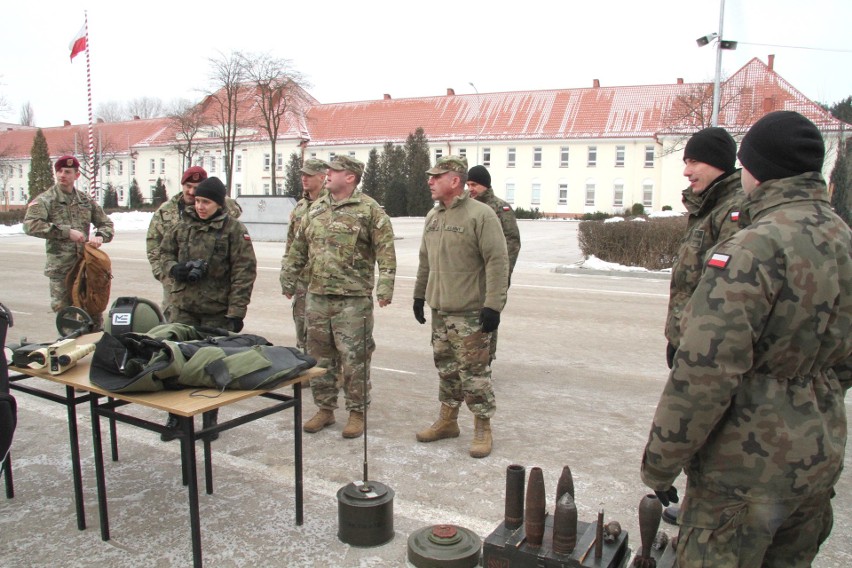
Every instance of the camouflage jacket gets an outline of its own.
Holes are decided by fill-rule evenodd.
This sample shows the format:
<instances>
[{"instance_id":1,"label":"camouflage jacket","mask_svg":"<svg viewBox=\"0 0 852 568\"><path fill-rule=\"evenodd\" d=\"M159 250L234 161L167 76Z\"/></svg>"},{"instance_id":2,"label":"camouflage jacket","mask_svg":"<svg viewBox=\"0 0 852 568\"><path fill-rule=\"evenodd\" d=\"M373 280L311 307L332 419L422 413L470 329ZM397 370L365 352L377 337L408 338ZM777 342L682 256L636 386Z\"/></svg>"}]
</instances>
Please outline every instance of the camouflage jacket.
<instances>
[{"instance_id":1,"label":"camouflage jacket","mask_svg":"<svg viewBox=\"0 0 852 568\"><path fill-rule=\"evenodd\" d=\"M414 298L424 298L431 308L450 313L478 311L484 306L500 312L504 307L507 297L509 263L505 240L498 217L488 206L470 198L466 191L447 207L440 203L427 214L419 255L419 262L414 290Z\"/></svg>"},{"instance_id":2,"label":"camouflage jacket","mask_svg":"<svg viewBox=\"0 0 852 568\"><path fill-rule=\"evenodd\" d=\"M280 281L283 294L293 294L304 269L308 273L308 292L322 295L371 296L376 281L375 268L377 264L379 272L376 295L379 300L392 300L396 268L396 261L393 229L390 219L378 203L369 196L357 191L353 195L340 201L334 201L330 194L320 197L309 208L282 263Z\"/></svg>"},{"instance_id":3,"label":"camouflage jacket","mask_svg":"<svg viewBox=\"0 0 852 568\"><path fill-rule=\"evenodd\" d=\"M703 271L706 253L717 244L731 236L746 224L745 216L741 211L745 197L741 185L741 170L736 172L718 181L697 196L688 186L683 192L683 203L688 212L687 230L679 248L672 268L670 295L665 332L666 338L675 348L679 345L681 316L684 308L696 287Z\"/></svg>"},{"instance_id":4,"label":"camouflage jacket","mask_svg":"<svg viewBox=\"0 0 852 568\"><path fill-rule=\"evenodd\" d=\"M168 231L161 242L160 252L161 274L169 274L172 267L179 262L201 259L207 261L209 266L207 275L196 282L174 282L171 289L170 302L181 310L195 314L213 315L222 314L228 317L245 317L256 277L256 258L247 229L242 223L220 210L218 215L208 221L200 220L192 206L186 208L182 220Z\"/></svg>"},{"instance_id":5,"label":"camouflage jacket","mask_svg":"<svg viewBox=\"0 0 852 568\"><path fill-rule=\"evenodd\" d=\"M71 268L82 253L83 243L76 243L70 240L69 235L71 228L80 231L88 238L90 233L90 226L94 225L96 233L102 237L104 242L110 242L114 235L113 223L98 204L83 192L75 189L69 194L64 193L58 185L54 186L32 200L28 205L23 225L25 233L31 236L47 239L45 245L47 258L44 274L49 277L64 276Z\"/></svg>"},{"instance_id":6,"label":"camouflage jacket","mask_svg":"<svg viewBox=\"0 0 852 568\"><path fill-rule=\"evenodd\" d=\"M176 195L161 205L153 215L148 228L146 239L146 252L154 277L162 282L165 276L168 280L168 273L162 274L160 263L160 245L164 236L184 215L186 207L182 198L183 193L179 191ZM238 203L232 199L226 196L225 207L230 218L236 219L240 217L242 210Z\"/></svg>"},{"instance_id":7,"label":"camouflage jacket","mask_svg":"<svg viewBox=\"0 0 852 568\"><path fill-rule=\"evenodd\" d=\"M852 382L852 231L830 208L824 179L818 172L762 183L750 195L745 204L752 224L711 250L704 273L684 312L681 343L655 415L642 463L642 480L656 491L668 487L683 467L691 484L730 496L766 501L800 498L833 487L843 466L846 437L845 392Z\"/></svg>"},{"instance_id":8,"label":"camouflage jacket","mask_svg":"<svg viewBox=\"0 0 852 568\"><path fill-rule=\"evenodd\" d=\"M494 193L492 187L488 189L475 198L476 200L486 204L496 213L501 223L503 233L506 239L507 249L509 260L509 276L511 276L521 248L521 242L519 230L515 214L508 202L497 197Z\"/></svg>"},{"instance_id":9,"label":"camouflage jacket","mask_svg":"<svg viewBox=\"0 0 852 568\"><path fill-rule=\"evenodd\" d=\"M305 196L299 200L291 212L290 215L286 240L285 253L282 259L282 266L283 266L287 253L295 240L296 234L308 210L313 202L308 197L306 193ZM307 271L303 271L298 283L298 288L305 289L307 285L308 276ZM323 189L318 196L318 199L327 194L327 190Z\"/></svg>"}]
</instances>

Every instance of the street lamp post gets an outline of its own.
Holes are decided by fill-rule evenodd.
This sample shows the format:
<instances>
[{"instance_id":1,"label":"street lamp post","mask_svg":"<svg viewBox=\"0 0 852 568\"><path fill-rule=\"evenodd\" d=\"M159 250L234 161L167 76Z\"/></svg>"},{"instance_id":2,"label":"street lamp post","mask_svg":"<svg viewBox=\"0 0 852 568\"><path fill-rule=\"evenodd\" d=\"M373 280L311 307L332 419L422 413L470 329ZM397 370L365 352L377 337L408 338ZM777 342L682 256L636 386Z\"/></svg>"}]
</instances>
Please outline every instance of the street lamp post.
<instances>
[{"instance_id":1,"label":"street lamp post","mask_svg":"<svg viewBox=\"0 0 852 568\"><path fill-rule=\"evenodd\" d=\"M476 93L477 97L477 125L476 148L476 165L480 164L479 143L482 130L481 119L481 99L478 90L472 81L468 84L473 88Z\"/></svg>"},{"instance_id":2,"label":"street lamp post","mask_svg":"<svg viewBox=\"0 0 852 568\"><path fill-rule=\"evenodd\" d=\"M723 40L724 8L725 0L720 0L720 13L718 33L712 33L695 40L700 48L714 40L718 41L716 46L717 50L714 80L713 99L713 103L711 119L711 126L718 126L718 118L720 106L720 82L721 70L722 50L727 49L732 50L736 49L737 43L736 41Z\"/></svg>"}]
</instances>

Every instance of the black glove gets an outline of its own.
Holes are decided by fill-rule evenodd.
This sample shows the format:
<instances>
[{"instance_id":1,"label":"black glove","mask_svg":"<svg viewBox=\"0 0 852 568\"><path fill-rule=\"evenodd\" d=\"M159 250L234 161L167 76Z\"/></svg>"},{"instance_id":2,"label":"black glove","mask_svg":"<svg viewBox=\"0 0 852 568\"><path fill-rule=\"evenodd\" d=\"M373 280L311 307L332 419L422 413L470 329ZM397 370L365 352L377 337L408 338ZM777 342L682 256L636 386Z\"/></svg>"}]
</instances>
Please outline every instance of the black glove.
<instances>
[{"instance_id":1,"label":"black glove","mask_svg":"<svg viewBox=\"0 0 852 568\"><path fill-rule=\"evenodd\" d=\"M170 270L170 274L174 280L181 282L187 282L190 269L185 262L175 264Z\"/></svg>"},{"instance_id":2,"label":"black glove","mask_svg":"<svg viewBox=\"0 0 852 568\"><path fill-rule=\"evenodd\" d=\"M424 313L425 300L421 298L414 298L413 309L415 319L421 324L426 324L426 319Z\"/></svg>"},{"instance_id":3,"label":"black glove","mask_svg":"<svg viewBox=\"0 0 852 568\"><path fill-rule=\"evenodd\" d=\"M668 368L672 370L674 357L677 350L671 343L668 343L666 350L666 357Z\"/></svg>"},{"instance_id":4,"label":"black glove","mask_svg":"<svg viewBox=\"0 0 852 568\"><path fill-rule=\"evenodd\" d=\"M498 327L500 322L500 313L490 308L485 307L480 311L479 321L482 331L488 333L495 331Z\"/></svg>"},{"instance_id":5,"label":"black glove","mask_svg":"<svg viewBox=\"0 0 852 568\"><path fill-rule=\"evenodd\" d=\"M665 491L654 491L657 497L663 506L668 506L672 503L677 503L679 499L676 487L671 486Z\"/></svg>"},{"instance_id":6,"label":"black glove","mask_svg":"<svg viewBox=\"0 0 852 568\"><path fill-rule=\"evenodd\" d=\"M244 323L242 318L228 316L226 319L227 325L227 329L235 333L239 333L244 327Z\"/></svg>"}]
</instances>

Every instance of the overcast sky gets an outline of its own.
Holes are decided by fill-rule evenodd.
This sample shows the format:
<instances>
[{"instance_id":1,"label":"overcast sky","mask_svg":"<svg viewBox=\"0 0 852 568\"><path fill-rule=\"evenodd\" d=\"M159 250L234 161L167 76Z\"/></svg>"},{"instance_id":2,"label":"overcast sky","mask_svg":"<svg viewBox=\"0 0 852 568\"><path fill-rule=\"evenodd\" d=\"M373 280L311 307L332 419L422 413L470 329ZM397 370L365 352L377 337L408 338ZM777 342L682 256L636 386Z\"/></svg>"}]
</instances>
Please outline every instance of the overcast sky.
<instances>
[{"instance_id":1,"label":"overcast sky","mask_svg":"<svg viewBox=\"0 0 852 568\"><path fill-rule=\"evenodd\" d=\"M453 2L411 2L403 0L336 0L293 2L143 0L126 2L10 1L3 7L0 28L0 95L8 106L0 121L19 122L21 105L31 103L37 126L59 126L66 119L78 125L88 121L85 53L69 62L69 44L88 14L93 105L147 96L168 102L181 98L197 101L210 89L210 58L236 50L288 59L310 82L309 92L323 103L381 99L385 92L395 98L444 95L449 87L462 94L491 92L590 87L596 78L605 86L711 81L715 71L715 46L696 47L696 38L719 30L720 0L525 0L457 0ZM769 53L775 54L775 70L812 100L833 103L852 94L852 33L852 1L843 0L726 0L723 38L740 41L737 51L723 51L722 76L730 75L755 56L765 62Z\"/></svg>"}]
</instances>

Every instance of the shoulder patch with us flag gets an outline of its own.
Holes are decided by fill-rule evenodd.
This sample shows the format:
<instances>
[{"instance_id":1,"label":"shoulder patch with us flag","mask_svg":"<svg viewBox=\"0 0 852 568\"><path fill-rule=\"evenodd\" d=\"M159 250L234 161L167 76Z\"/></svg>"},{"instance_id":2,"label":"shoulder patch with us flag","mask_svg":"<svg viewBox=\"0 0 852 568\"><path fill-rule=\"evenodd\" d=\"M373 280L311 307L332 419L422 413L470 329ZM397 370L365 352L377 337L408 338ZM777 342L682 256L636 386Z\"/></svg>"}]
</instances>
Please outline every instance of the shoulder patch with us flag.
<instances>
[{"instance_id":1,"label":"shoulder patch with us flag","mask_svg":"<svg viewBox=\"0 0 852 568\"><path fill-rule=\"evenodd\" d=\"M718 253L714 253L710 258L707 263L707 265L712 267L721 269L726 267L730 260L731 256L726 254Z\"/></svg>"}]
</instances>

